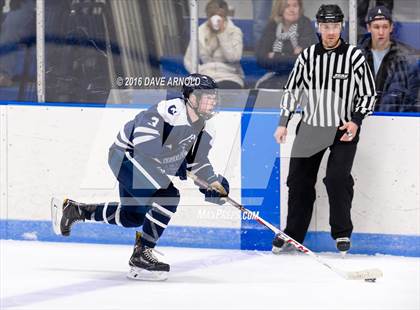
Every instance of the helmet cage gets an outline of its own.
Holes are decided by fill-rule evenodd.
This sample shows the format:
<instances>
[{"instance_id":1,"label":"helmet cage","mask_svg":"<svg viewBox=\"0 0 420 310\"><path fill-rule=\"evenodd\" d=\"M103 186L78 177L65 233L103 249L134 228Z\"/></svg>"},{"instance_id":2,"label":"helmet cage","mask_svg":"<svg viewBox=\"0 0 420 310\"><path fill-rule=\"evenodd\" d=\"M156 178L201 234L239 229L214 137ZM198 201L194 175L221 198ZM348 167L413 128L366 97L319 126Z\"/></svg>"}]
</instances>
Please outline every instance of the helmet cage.
<instances>
[{"instance_id":1,"label":"helmet cage","mask_svg":"<svg viewBox=\"0 0 420 310\"><path fill-rule=\"evenodd\" d=\"M215 116L218 112L218 107L220 102L220 98L219 93L216 89L195 89L192 94L196 97L196 104L193 106L190 100L187 101L189 105L196 113L199 117L205 120L208 120ZM203 102L202 98L205 96L210 96L214 97ZM208 100L212 100L213 103L209 109L208 105Z\"/></svg>"}]
</instances>

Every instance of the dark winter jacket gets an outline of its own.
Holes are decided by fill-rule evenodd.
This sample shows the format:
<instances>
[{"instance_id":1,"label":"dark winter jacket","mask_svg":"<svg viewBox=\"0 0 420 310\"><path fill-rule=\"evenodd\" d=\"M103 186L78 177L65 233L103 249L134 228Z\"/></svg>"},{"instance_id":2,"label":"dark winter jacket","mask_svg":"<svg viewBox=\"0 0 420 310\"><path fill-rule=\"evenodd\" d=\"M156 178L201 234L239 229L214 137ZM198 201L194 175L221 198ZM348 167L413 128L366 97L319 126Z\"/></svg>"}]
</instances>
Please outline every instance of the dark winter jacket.
<instances>
[{"instance_id":1,"label":"dark winter jacket","mask_svg":"<svg viewBox=\"0 0 420 310\"><path fill-rule=\"evenodd\" d=\"M294 50L290 41L285 41L282 53L275 53L274 58L268 58L268 54L273 51L273 44L276 38L277 23L270 19L265 29L257 47L256 53L258 65L268 70L268 71L281 72L290 67L291 70L298 55L294 55ZM319 42L318 41L314 27L311 21L305 16L301 16L297 23L298 43L299 46L304 49L315 43Z\"/></svg>"},{"instance_id":2,"label":"dark winter jacket","mask_svg":"<svg viewBox=\"0 0 420 310\"><path fill-rule=\"evenodd\" d=\"M418 95L420 83L418 64L418 55L414 49L402 43L392 40L390 49L383 59L380 67L375 77L376 88L378 95L378 100L375 107L375 111L396 112L420 112ZM371 49L371 38L368 38L361 46L365 54L368 63L373 74L374 74L374 66L373 55Z\"/></svg>"}]
</instances>

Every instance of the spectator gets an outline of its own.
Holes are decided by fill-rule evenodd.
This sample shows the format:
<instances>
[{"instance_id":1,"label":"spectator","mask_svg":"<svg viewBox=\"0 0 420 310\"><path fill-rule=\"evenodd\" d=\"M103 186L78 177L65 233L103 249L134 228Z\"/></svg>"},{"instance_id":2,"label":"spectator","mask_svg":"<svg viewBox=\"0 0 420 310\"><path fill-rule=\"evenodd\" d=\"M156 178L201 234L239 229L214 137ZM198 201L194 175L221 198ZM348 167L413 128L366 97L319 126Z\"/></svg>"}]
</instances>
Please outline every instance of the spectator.
<instances>
[{"instance_id":1,"label":"spectator","mask_svg":"<svg viewBox=\"0 0 420 310\"><path fill-rule=\"evenodd\" d=\"M411 112L420 110L417 104L417 97L419 89L419 74L417 64L417 57L415 57L415 50L408 46L391 38L391 34L393 30L393 23L390 11L385 6L377 6L369 11L367 25L368 30L371 34L371 38L366 39L362 45L366 58L371 70L374 74L376 87L378 95L378 100L375 111Z\"/></svg>"},{"instance_id":2,"label":"spectator","mask_svg":"<svg viewBox=\"0 0 420 310\"><path fill-rule=\"evenodd\" d=\"M266 21L269 19L271 12L272 4L272 0L260 0L256 1L252 1L253 11L253 41L256 48L256 44L260 39L262 35L264 29L266 25Z\"/></svg>"},{"instance_id":3,"label":"spectator","mask_svg":"<svg viewBox=\"0 0 420 310\"><path fill-rule=\"evenodd\" d=\"M3 13L5 2L5 0L0 0L0 34L1 32L1 26L3 22L4 18L4 13Z\"/></svg>"},{"instance_id":4,"label":"spectator","mask_svg":"<svg viewBox=\"0 0 420 310\"><path fill-rule=\"evenodd\" d=\"M15 0L10 2L10 10L5 17L1 28L2 30L0 34L0 86L11 86L13 83L13 79L21 73L19 69L24 64L20 52L22 44L27 46L34 42L35 34L35 0Z\"/></svg>"},{"instance_id":5,"label":"spectator","mask_svg":"<svg viewBox=\"0 0 420 310\"><path fill-rule=\"evenodd\" d=\"M223 0L211 0L206 7L206 12L208 20L199 27L199 63L198 73L210 76L215 80L220 88L229 89L236 89L244 87L244 76L242 68L239 62L242 56L243 46L243 35L241 30L227 17L228 9L227 3ZM190 42L184 57L184 64L186 68L190 73L194 73L193 64L191 60L192 51Z\"/></svg>"},{"instance_id":6,"label":"spectator","mask_svg":"<svg viewBox=\"0 0 420 310\"><path fill-rule=\"evenodd\" d=\"M366 37L367 33L366 26L366 17L368 12L370 1L368 0L357 0L357 11L358 27L357 31L358 37L358 42L359 42L363 41ZM376 5L374 6L385 6L389 11L392 15L394 1L392 0L377 0L375 1Z\"/></svg>"},{"instance_id":7,"label":"spectator","mask_svg":"<svg viewBox=\"0 0 420 310\"><path fill-rule=\"evenodd\" d=\"M299 53L305 48L317 42L317 38L314 27L309 19L303 15L303 11L302 0L276 0L273 5L272 14L258 46L257 55L257 61L260 66L270 71L257 82L256 88L268 88L281 89L285 84L288 76Z\"/></svg>"}]
</instances>

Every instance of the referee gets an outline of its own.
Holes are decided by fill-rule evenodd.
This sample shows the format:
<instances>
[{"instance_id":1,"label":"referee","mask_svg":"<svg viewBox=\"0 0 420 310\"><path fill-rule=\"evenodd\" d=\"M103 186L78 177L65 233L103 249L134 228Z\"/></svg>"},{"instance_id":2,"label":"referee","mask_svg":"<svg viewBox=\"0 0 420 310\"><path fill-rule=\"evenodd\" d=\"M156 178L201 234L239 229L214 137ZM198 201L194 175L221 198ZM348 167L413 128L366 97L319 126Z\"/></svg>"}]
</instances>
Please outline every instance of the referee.
<instances>
[{"instance_id":1,"label":"referee","mask_svg":"<svg viewBox=\"0 0 420 310\"><path fill-rule=\"evenodd\" d=\"M302 51L298 58L286 84L281 104L280 123L273 136L278 143L284 143L287 135L287 124L298 105L302 111L302 118L297 128L296 136L293 145L287 182L289 189L287 224L284 232L302 244L310 223L316 196L315 185L320 164L326 150L330 148L326 174L323 180L329 196L331 236L336 242L337 249L344 254L351 248L350 238L353 228L350 211L353 195L353 187L354 183L351 172L363 119L373 111L376 99L375 82L368 65L361 51L354 46L348 44L340 37L344 24L344 14L338 5L321 5L316 16L318 30L320 34L321 42L313 45ZM293 247L276 236L273 241L273 253L293 251ZM301 104L303 96L307 99L305 105Z\"/></svg>"}]
</instances>

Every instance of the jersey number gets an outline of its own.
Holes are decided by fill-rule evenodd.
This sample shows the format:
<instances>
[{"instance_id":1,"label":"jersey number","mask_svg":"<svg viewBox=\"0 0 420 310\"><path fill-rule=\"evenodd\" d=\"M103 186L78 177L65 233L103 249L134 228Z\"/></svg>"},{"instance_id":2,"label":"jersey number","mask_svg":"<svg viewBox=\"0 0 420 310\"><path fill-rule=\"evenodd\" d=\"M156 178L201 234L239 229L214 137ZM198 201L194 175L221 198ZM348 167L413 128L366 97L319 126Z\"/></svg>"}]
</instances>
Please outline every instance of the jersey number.
<instances>
[{"instance_id":1,"label":"jersey number","mask_svg":"<svg viewBox=\"0 0 420 310\"><path fill-rule=\"evenodd\" d=\"M153 116L152 118L151 116L151 121L147 122L149 123L147 124L153 127L156 127L159 121L159 119L157 117Z\"/></svg>"}]
</instances>

